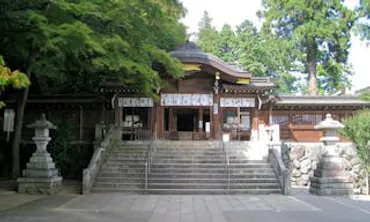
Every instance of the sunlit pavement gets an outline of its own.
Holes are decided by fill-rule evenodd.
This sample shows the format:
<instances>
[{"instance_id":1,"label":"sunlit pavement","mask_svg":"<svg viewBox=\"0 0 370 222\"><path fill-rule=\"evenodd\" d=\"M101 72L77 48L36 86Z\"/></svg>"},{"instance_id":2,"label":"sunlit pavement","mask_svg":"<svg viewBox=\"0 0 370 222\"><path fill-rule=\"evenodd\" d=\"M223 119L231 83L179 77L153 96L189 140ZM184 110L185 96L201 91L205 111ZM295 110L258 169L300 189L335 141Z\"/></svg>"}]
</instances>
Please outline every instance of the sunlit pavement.
<instances>
[{"instance_id":1,"label":"sunlit pavement","mask_svg":"<svg viewBox=\"0 0 370 222\"><path fill-rule=\"evenodd\" d=\"M37 222L50 221L102 221L107 222L124 221L162 221L197 221L201 222L214 221L241 221L245 222L279 221L290 222L305 221L344 221L370 221L370 197L321 197L308 195L306 189L294 189L293 196L273 195L260 196L238 195L153 195L116 194L112 193L106 194L93 194L81 196L62 194L51 196L45 196L16 207L0 212L0 222L21 221L33 221Z\"/></svg>"}]
</instances>

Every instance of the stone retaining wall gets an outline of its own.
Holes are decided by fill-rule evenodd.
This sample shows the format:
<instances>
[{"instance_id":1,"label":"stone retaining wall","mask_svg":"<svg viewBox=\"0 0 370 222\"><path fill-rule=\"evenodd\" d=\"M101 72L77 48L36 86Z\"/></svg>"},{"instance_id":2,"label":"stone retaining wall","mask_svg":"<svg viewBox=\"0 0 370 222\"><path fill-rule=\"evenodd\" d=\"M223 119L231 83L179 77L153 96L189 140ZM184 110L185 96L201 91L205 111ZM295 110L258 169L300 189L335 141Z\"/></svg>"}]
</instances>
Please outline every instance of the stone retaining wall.
<instances>
[{"instance_id":1,"label":"stone retaining wall","mask_svg":"<svg viewBox=\"0 0 370 222\"><path fill-rule=\"evenodd\" d=\"M322 155L322 143L283 143L282 148L282 158L286 165L290 168L292 177L291 180L292 185L305 186L309 186L309 177L312 175L320 156ZM341 157L343 157L346 171L347 171L350 178L353 182L354 186L354 194L366 194L366 181L365 172L360 166L360 162L356 154L355 146L351 143L338 143L339 151Z\"/></svg>"}]
</instances>

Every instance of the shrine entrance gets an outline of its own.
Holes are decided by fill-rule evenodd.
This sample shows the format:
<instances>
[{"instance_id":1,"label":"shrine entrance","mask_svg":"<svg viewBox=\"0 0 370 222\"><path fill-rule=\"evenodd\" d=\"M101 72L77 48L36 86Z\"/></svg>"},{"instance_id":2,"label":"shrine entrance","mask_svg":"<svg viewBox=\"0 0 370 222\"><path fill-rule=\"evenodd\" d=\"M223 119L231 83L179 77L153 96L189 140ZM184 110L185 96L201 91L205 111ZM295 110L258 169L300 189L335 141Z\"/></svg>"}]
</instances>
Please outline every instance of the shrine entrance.
<instances>
[{"instance_id":1,"label":"shrine entrance","mask_svg":"<svg viewBox=\"0 0 370 222\"><path fill-rule=\"evenodd\" d=\"M194 109L178 108L180 109L175 109L175 113L177 122L177 131L196 131L197 129L198 115L198 109Z\"/></svg>"},{"instance_id":2,"label":"shrine entrance","mask_svg":"<svg viewBox=\"0 0 370 222\"><path fill-rule=\"evenodd\" d=\"M210 138L210 110L205 108L193 107L173 107L169 108L165 108L164 111L165 139L176 140L202 140Z\"/></svg>"}]
</instances>

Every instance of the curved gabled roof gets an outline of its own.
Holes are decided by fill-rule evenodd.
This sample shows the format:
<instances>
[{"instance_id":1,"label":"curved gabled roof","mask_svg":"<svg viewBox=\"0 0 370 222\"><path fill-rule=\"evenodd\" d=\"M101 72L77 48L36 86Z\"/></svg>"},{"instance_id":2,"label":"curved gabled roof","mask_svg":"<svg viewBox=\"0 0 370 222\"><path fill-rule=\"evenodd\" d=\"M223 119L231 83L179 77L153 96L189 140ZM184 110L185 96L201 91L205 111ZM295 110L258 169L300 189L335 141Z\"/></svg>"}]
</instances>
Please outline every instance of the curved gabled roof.
<instances>
[{"instance_id":1,"label":"curved gabled roof","mask_svg":"<svg viewBox=\"0 0 370 222\"><path fill-rule=\"evenodd\" d=\"M221 59L208 53L203 52L194 42L187 41L177 47L174 51L170 52L171 55L179 59L183 63L188 63L205 64L213 67L226 74L239 78L251 78L252 74L248 72L239 70L221 60Z\"/></svg>"}]
</instances>

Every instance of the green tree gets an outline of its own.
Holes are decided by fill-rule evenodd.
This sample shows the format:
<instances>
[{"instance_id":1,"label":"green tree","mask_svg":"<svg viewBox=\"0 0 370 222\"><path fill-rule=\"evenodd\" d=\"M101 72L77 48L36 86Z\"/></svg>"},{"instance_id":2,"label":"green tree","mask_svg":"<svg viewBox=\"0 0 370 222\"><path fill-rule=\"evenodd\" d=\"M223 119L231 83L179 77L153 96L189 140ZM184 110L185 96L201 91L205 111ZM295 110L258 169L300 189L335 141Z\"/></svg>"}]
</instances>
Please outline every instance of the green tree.
<instances>
[{"instance_id":1,"label":"green tree","mask_svg":"<svg viewBox=\"0 0 370 222\"><path fill-rule=\"evenodd\" d=\"M359 34L362 39L368 41L370 40L370 0L360 0L360 6L357 10L359 11L361 20L360 18L356 26L356 34Z\"/></svg>"},{"instance_id":2,"label":"green tree","mask_svg":"<svg viewBox=\"0 0 370 222\"><path fill-rule=\"evenodd\" d=\"M212 19L209 15L207 11L204 11L204 13L203 17L199 23L198 26L197 40L197 44L203 51L208 52L213 54L214 53L216 48L215 46L218 35L216 28L212 26Z\"/></svg>"},{"instance_id":3,"label":"green tree","mask_svg":"<svg viewBox=\"0 0 370 222\"><path fill-rule=\"evenodd\" d=\"M17 70L13 71L11 71L11 69L7 67L6 66L5 62L2 56L0 56L0 92L3 92L6 88L7 87L11 86L14 88L19 89L24 88L29 86L30 82L26 75L23 73ZM0 102L0 108L4 107L5 103L1 101Z\"/></svg>"},{"instance_id":4,"label":"green tree","mask_svg":"<svg viewBox=\"0 0 370 222\"><path fill-rule=\"evenodd\" d=\"M0 53L6 57L10 67L17 67L36 83L44 93L72 92L91 91L97 88L101 76L117 76L123 84L139 89L149 95L153 95L156 89L164 84L158 73L152 67L154 62L161 63L171 75L177 77L182 75L181 63L166 52L185 39L185 28L178 21L185 11L181 4L176 0L129 1L121 0L60 0L56 1L42 0L17 1L9 0L0 0ZM21 94L17 108L15 130L12 147L13 157L13 177L17 177L20 173L19 164L19 145L21 138L24 112L29 90L28 86Z\"/></svg>"},{"instance_id":5,"label":"green tree","mask_svg":"<svg viewBox=\"0 0 370 222\"><path fill-rule=\"evenodd\" d=\"M226 24L222 27L222 28L220 32L219 32L215 42L215 47L214 54L223 60L223 61L231 63L237 62L238 58L237 51L237 41L236 36L230 25Z\"/></svg>"},{"instance_id":6,"label":"green tree","mask_svg":"<svg viewBox=\"0 0 370 222\"><path fill-rule=\"evenodd\" d=\"M370 111L366 110L362 110L364 111L359 111L355 113L353 117L344 120L345 127L341 130L341 134L347 138L349 138L355 144L356 148L356 153L360 161L362 168L365 169L366 174L367 188L369 189L368 179L368 175L370 171L370 145L368 145L370 141L369 131L370 129Z\"/></svg>"},{"instance_id":7,"label":"green tree","mask_svg":"<svg viewBox=\"0 0 370 222\"><path fill-rule=\"evenodd\" d=\"M308 94L313 95L318 94L320 86L321 93L328 92L332 92L349 85L348 75L352 74L347 62L350 43L350 31L356 19L356 13L344 6L340 0L325 1L317 0L308 1L304 0L263 0L263 4L264 10L259 12L259 16L264 18L263 30L276 34L279 37L292 41L294 48L290 49L296 54L296 59L295 64L302 64L301 73L308 73Z\"/></svg>"},{"instance_id":8,"label":"green tree","mask_svg":"<svg viewBox=\"0 0 370 222\"><path fill-rule=\"evenodd\" d=\"M288 94L293 93L297 90L294 84L296 78L290 73L294 69L292 61L289 42L268 33L259 32L253 23L248 20L246 20L238 26L236 31L237 41L237 48L238 62L242 65L243 69L253 73L254 76L268 76L273 78L278 86L281 93Z\"/></svg>"},{"instance_id":9,"label":"green tree","mask_svg":"<svg viewBox=\"0 0 370 222\"><path fill-rule=\"evenodd\" d=\"M297 89L294 83L297 79L290 72L295 70L293 66L290 42L284 39L275 36L269 33L261 33L252 22L248 20L243 21L236 29L235 33L229 25L224 25L222 30L218 32L211 26L211 20L206 13L200 23L200 28L199 32L201 37L198 41L200 48L204 51L209 52L217 56L226 62L233 63L235 62L241 65L243 69L251 73L255 76L268 76L273 78L279 87L280 92L287 94L294 93ZM203 35L206 29L208 30L207 35Z\"/></svg>"}]
</instances>

